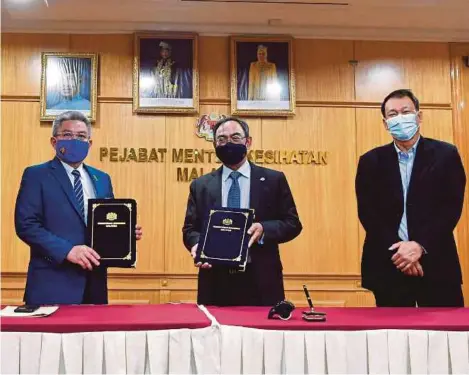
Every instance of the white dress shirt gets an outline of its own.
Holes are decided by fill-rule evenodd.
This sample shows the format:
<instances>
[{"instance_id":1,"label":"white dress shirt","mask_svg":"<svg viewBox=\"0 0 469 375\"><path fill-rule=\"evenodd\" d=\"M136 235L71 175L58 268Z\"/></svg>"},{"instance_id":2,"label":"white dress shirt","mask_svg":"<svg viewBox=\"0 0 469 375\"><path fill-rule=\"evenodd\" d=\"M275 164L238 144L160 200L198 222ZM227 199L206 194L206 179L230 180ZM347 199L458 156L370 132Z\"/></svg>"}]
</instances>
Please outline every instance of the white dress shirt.
<instances>
[{"instance_id":1,"label":"white dress shirt","mask_svg":"<svg viewBox=\"0 0 469 375\"><path fill-rule=\"evenodd\" d=\"M251 167L247 159L244 164L237 170L241 175L238 180L240 188L240 208L245 209L249 209L250 199L250 189ZM223 164L222 177L222 206L227 208L228 194L233 181L231 177L230 179L230 175L233 170L224 165Z\"/></svg>"},{"instance_id":2,"label":"white dress shirt","mask_svg":"<svg viewBox=\"0 0 469 375\"><path fill-rule=\"evenodd\" d=\"M408 229L407 220L407 194L410 182L418 144L420 139L420 136L418 139L412 147L412 148L405 152L399 149L395 143L394 144L398 157L400 173L403 191L403 203L404 201L403 213L399 227L398 234L401 240L405 241L409 241Z\"/></svg>"},{"instance_id":3,"label":"white dress shirt","mask_svg":"<svg viewBox=\"0 0 469 375\"><path fill-rule=\"evenodd\" d=\"M84 212L85 222L87 221L88 207L88 199L92 199L96 197L93 183L89 174L84 168L82 163L77 169L80 173L80 178L83 190L84 208ZM70 180L73 190L75 178L72 173L75 169L62 161L61 162Z\"/></svg>"}]
</instances>

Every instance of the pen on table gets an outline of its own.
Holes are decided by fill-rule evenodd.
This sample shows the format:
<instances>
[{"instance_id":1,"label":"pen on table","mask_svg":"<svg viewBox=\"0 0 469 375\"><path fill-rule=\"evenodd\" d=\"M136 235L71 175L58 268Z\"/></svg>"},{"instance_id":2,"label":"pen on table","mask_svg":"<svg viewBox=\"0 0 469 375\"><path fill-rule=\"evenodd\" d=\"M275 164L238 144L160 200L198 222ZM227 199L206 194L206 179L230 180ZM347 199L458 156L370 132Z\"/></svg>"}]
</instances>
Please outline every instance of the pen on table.
<instances>
[{"instance_id":1,"label":"pen on table","mask_svg":"<svg viewBox=\"0 0 469 375\"><path fill-rule=\"evenodd\" d=\"M314 307L311 299L307 288L306 285L303 285L303 288L308 302L309 306L313 311Z\"/></svg>"}]
</instances>

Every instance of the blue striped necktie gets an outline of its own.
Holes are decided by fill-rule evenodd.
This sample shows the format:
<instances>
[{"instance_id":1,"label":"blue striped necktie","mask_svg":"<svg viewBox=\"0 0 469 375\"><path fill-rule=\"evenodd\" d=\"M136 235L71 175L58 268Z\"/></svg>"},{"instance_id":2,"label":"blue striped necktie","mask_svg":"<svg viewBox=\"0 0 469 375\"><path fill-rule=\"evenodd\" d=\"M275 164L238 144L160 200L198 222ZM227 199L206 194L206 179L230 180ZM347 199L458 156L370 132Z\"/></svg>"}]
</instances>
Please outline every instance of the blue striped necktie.
<instances>
[{"instance_id":1,"label":"blue striped necktie","mask_svg":"<svg viewBox=\"0 0 469 375\"><path fill-rule=\"evenodd\" d=\"M78 204L82 218L85 219L84 216L84 202L83 189L80 177L81 177L81 175L79 171L75 169L75 170L72 171L72 175L74 176L74 191Z\"/></svg>"},{"instance_id":2,"label":"blue striped necktie","mask_svg":"<svg viewBox=\"0 0 469 375\"><path fill-rule=\"evenodd\" d=\"M232 208L240 208L241 206L241 193L238 179L241 175L241 173L236 171L232 171L229 177L232 179L232 184L229 191L228 196L227 203L227 207Z\"/></svg>"}]
</instances>

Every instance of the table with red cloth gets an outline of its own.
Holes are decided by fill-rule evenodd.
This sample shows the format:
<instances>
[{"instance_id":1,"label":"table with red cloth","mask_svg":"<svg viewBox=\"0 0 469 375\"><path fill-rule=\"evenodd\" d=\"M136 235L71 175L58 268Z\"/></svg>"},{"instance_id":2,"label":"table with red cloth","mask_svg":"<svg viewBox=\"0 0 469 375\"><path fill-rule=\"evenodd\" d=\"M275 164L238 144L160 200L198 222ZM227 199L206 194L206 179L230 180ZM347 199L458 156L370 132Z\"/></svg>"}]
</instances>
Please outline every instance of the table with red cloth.
<instances>
[{"instance_id":1,"label":"table with red cloth","mask_svg":"<svg viewBox=\"0 0 469 375\"><path fill-rule=\"evenodd\" d=\"M352 374L377 373L397 374L412 373L418 374L437 373L460 373L469 374L469 309L461 308L321 308L317 310L328 314L326 322L307 322L302 319L302 312L306 308L297 308L289 321L267 319L269 309L262 307L208 307L209 312L221 327L221 373L232 373L300 374L309 373L319 374L328 373Z\"/></svg>"},{"instance_id":2,"label":"table with red cloth","mask_svg":"<svg viewBox=\"0 0 469 375\"><path fill-rule=\"evenodd\" d=\"M3 332L38 332L61 333L91 332L102 331L135 331L164 330L185 328L192 329L209 327L211 322L206 316L196 305L176 304L156 305L67 305L61 306L56 312L47 319L31 318L10 318L6 317L1 319Z\"/></svg>"},{"instance_id":3,"label":"table with red cloth","mask_svg":"<svg viewBox=\"0 0 469 375\"><path fill-rule=\"evenodd\" d=\"M2 318L1 373L255 373L420 373L469 373L469 309L459 308L322 308L318 310L327 313L327 322L306 322L301 319L302 307L295 310L291 319L287 321L267 319L269 307L206 307L187 304L168 304L162 305L64 306L48 318Z\"/></svg>"},{"instance_id":4,"label":"table with red cloth","mask_svg":"<svg viewBox=\"0 0 469 375\"><path fill-rule=\"evenodd\" d=\"M27 374L42 373L56 374L61 373L113 373L170 373L219 372L219 343L217 329L203 311L194 304L164 304L160 305L112 305L106 306L78 305L60 306L58 310L49 317L33 318L1 318L1 373L23 373Z\"/></svg>"}]
</instances>

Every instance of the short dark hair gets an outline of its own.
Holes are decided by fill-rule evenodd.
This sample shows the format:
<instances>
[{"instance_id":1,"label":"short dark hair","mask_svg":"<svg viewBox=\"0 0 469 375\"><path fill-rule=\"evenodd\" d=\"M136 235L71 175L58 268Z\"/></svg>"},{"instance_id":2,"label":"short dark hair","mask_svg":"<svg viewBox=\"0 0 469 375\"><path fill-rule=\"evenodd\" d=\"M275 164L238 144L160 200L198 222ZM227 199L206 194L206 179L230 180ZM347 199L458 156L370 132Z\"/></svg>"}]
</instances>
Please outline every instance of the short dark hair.
<instances>
[{"instance_id":1,"label":"short dark hair","mask_svg":"<svg viewBox=\"0 0 469 375\"><path fill-rule=\"evenodd\" d=\"M237 122L242 128L244 132L245 137L248 138L249 136L249 128L248 124L244 121L238 118L233 116L229 116L221 119L217 122L213 128L213 142L216 143L216 133L219 127L228 122L231 121Z\"/></svg>"},{"instance_id":2,"label":"short dark hair","mask_svg":"<svg viewBox=\"0 0 469 375\"><path fill-rule=\"evenodd\" d=\"M416 109L418 111L419 111L419 106L420 108L419 101L415 95L413 94L411 90L407 89L400 89L392 92L386 96L381 105L381 112L383 117L387 117L385 115L385 106L387 102L388 101L393 98L401 98L408 97L413 102Z\"/></svg>"}]
</instances>

